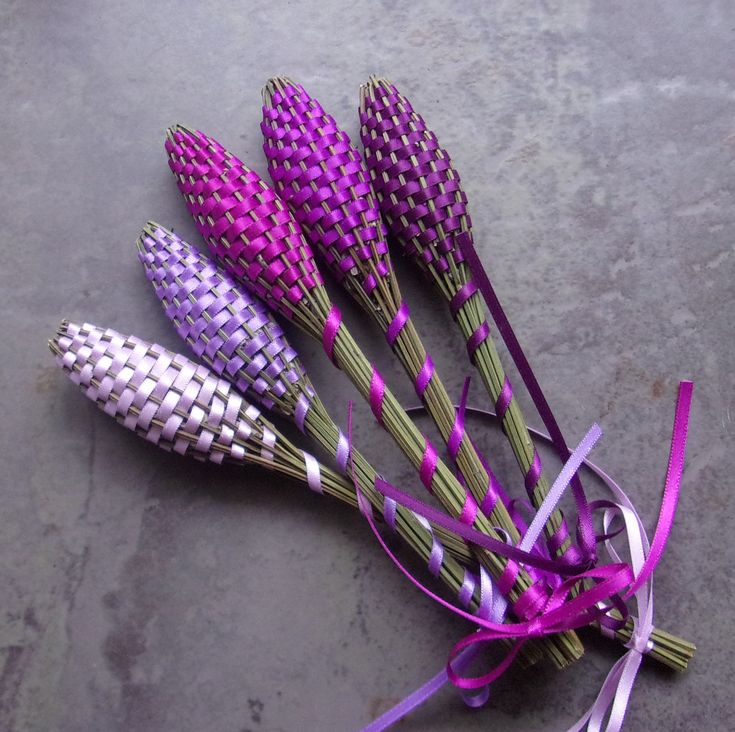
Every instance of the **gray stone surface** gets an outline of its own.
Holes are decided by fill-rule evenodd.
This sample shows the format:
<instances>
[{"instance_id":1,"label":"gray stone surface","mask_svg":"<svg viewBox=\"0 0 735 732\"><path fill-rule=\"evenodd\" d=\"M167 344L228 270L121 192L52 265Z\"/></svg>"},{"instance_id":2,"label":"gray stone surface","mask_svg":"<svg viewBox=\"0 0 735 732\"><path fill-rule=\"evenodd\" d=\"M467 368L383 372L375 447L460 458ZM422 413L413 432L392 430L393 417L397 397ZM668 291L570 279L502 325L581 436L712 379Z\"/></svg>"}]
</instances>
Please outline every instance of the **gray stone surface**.
<instances>
[{"instance_id":1,"label":"gray stone surface","mask_svg":"<svg viewBox=\"0 0 735 732\"><path fill-rule=\"evenodd\" d=\"M299 487L260 473L196 465L157 450L125 432L87 402L57 370L44 344L62 316L113 327L181 349L141 273L132 242L148 217L198 241L163 158L164 127L179 120L211 132L261 172L260 85L273 73L289 73L305 83L353 134L358 85L372 71L388 74L408 93L452 153L466 183L481 253L571 441L598 419L606 433L595 457L632 492L649 527L655 522L678 378L697 381L684 490L672 542L657 577L656 624L695 640L700 651L688 674L676 676L645 663L632 699L627 730L731 729L732 523L733 347L732 308L735 147L734 5L730 2L467 2L297 3L2 0L0 4L2 304L0 594L0 730L236 732L355 729L439 669L453 641L469 629L410 588L389 563L358 516ZM562 675L542 666L503 678L485 710L468 711L447 689L403 723L402 730L564 730L589 704L620 649L587 633L589 654ZM403 287L448 385L457 393L467 368L444 308L405 265L400 265ZM334 375L317 346L291 333L324 397L339 415L354 393L344 378ZM356 439L389 476L406 483L411 471L360 406ZM374 329L348 306L346 316L399 394L413 403L412 391ZM507 483L519 484L498 430L474 424Z\"/></svg>"}]
</instances>

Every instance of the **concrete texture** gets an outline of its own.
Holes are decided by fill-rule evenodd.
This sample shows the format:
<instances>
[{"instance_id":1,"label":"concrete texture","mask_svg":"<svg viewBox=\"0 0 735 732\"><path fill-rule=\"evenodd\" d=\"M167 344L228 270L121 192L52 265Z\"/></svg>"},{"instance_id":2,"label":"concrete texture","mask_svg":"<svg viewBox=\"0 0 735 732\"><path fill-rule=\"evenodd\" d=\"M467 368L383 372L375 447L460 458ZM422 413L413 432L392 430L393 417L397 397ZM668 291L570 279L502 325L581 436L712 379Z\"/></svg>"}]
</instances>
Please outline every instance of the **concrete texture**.
<instances>
[{"instance_id":1,"label":"concrete texture","mask_svg":"<svg viewBox=\"0 0 735 732\"><path fill-rule=\"evenodd\" d=\"M654 524L663 479L677 380L696 380L688 463L677 525L657 579L656 624L695 640L700 650L689 672L679 677L645 663L633 694L627 730L731 729L732 588L733 362L732 308L735 147L735 6L730 2L479 2L285 3L2 0L0 4L2 304L0 594L0 729L11 731L241 732L356 729L440 668L452 643L469 628L423 598L393 569L358 516L299 487L261 473L202 466L159 451L125 432L86 401L55 367L44 343L63 316L109 326L181 349L135 259L133 241L149 216L198 242L165 162L161 140L165 126L179 120L210 132L262 172L259 87L272 73L288 73L304 82L351 132L356 133L357 86L374 70L394 78L436 129L464 176L481 253L571 441L598 419L606 433L595 457L629 489L649 526ZM402 724L403 730L563 730L588 706L620 649L588 632L588 656L562 675L544 666L503 678L483 711L466 711L454 692L446 689ZM450 389L458 392L467 368L444 308L403 263L401 281ZM328 403L341 415L354 392L304 336L290 334ZM407 483L411 473L361 406L356 439L390 477ZM345 314L398 393L413 403L412 390L371 326L348 306ZM506 483L520 489L507 449L496 430L474 425Z\"/></svg>"}]
</instances>

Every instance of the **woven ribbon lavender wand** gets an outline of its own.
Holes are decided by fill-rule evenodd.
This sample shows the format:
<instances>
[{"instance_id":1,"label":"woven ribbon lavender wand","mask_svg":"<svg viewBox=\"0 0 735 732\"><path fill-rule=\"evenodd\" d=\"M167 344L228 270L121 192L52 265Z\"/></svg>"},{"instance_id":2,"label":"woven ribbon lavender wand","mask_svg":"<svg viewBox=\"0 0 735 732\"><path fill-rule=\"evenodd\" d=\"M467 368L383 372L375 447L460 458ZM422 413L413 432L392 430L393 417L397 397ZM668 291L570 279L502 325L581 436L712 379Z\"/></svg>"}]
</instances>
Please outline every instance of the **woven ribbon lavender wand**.
<instances>
[{"instance_id":1,"label":"woven ribbon lavender wand","mask_svg":"<svg viewBox=\"0 0 735 732\"><path fill-rule=\"evenodd\" d=\"M372 77L360 90L360 110L361 134L367 161L383 215L393 235L411 257L436 285L448 303L454 318L467 342L468 353L491 397L515 456L522 471L529 496L537 508L549 491L549 484L520 408L491 337L482 302L457 241L458 236L471 236L471 221L466 208L467 199L449 156L407 100L388 81ZM552 554L575 553L576 549L570 540L568 528L560 511L554 511L546 527L547 545ZM577 556L568 556L569 561L575 561Z\"/></svg>"},{"instance_id":2,"label":"woven ribbon lavender wand","mask_svg":"<svg viewBox=\"0 0 735 732\"><path fill-rule=\"evenodd\" d=\"M394 439L420 473L424 483L441 501L452 516L462 515L468 500L468 494L437 454L429 440L420 433L342 323L339 311L330 301L309 246L288 210L275 193L252 171L215 141L202 133L179 126L169 130L166 144L170 164L200 232L229 271L244 282L268 304L321 343L333 363L344 371L369 403L376 418ZM510 598L514 613L520 617L533 617L544 605L548 596L545 584L535 573L486 550L478 551L480 561L496 579L501 592ZM559 666L569 661L567 644L557 636L543 639L543 645ZM479 511L473 524L476 529L500 542L503 538Z\"/></svg>"},{"instance_id":3,"label":"woven ribbon lavender wand","mask_svg":"<svg viewBox=\"0 0 735 732\"><path fill-rule=\"evenodd\" d=\"M92 401L125 427L162 448L205 461L253 464L308 483L313 487L354 503L354 489L344 477L319 464L315 458L292 444L252 405L247 403L228 382L219 378L208 369L158 345L89 324L80 325L64 321L49 345L59 364Z\"/></svg>"},{"instance_id":4,"label":"woven ribbon lavender wand","mask_svg":"<svg viewBox=\"0 0 735 732\"><path fill-rule=\"evenodd\" d=\"M294 351L265 307L212 262L172 232L153 222L148 222L138 240L139 258L167 315L175 325L177 332L216 375L231 381L239 392L292 421L333 455L341 472L347 476L353 466L360 489L394 530L423 558L432 574L442 579L465 606L485 612L488 608L481 608L480 585L473 574L460 565L451 555L471 556L463 540L439 528L433 528L428 522L375 491L376 471L352 445L351 451L347 440L327 412ZM351 477L335 496L354 506L358 505ZM308 483L317 492L323 491L320 483L313 480ZM534 660L533 653L525 656L526 662ZM445 544L449 544L452 550L445 552Z\"/></svg>"},{"instance_id":5,"label":"woven ribbon lavender wand","mask_svg":"<svg viewBox=\"0 0 735 732\"><path fill-rule=\"evenodd\" d=\"M348 472L347 440L325 410L297 356L264 306L205 256L165 228L152 222L145 227L138 240L139 257L167 316L172 320L178 333L215 374L232 382L241 394L293 421L299 428L335 456L335 461L343 474ZM408 510L373 491L376 471L353 446L352 463L361 489L387 521L427 563L430 572L444 580L464 605L475 609L477 583L474 574L445 559L451 555L467 567L474 565L472 553L464 541L440 528L432 527ZM356 505L354 489L347 495L340 485L336 498ZM536 658L528 644L524 648L524 661L528 663ZM621 630L620 641L628 642L633 620L629 628ZM654 636L654 658L661 649L659 639ZM315 490L320 490L319 482L315 482Z\"/></svg>"},{"instance_id":6,"label":"woven ribbon lavender wand","mask_svg":"<svg viewBox=\"0 0 735 732\"><path fill-rule=\"evenodd\" d=\"M480 373L524 477L526 488L534 505L538 508L548 492L549 484L520 407L491 336L482 300L463 257L459 241L461 237L472 237L472 225L459 175L448 154L406 97L386 79L372 77L360 89L360 112L361 134L366 160L383 217L396 241L436 286L449 305L451 313L466 341L468 355ZM659 660L677 669L685 668L694 651L694 645L657 629L652 636ZM574 550L562 512L554 511L546 527L548 551L575 561ZM633 627L630 619L627 626L616 633L619 640L628 642Z\"/></svg>"}]
</instances>

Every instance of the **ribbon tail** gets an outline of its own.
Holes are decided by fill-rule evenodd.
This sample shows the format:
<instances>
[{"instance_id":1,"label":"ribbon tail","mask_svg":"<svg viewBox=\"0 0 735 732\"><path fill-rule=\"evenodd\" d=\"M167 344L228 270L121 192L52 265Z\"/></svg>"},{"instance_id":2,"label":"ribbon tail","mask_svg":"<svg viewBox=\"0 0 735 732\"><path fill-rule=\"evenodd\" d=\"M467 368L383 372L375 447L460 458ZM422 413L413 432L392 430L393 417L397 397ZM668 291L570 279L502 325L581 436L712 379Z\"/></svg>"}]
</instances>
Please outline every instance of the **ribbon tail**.
<instances>
[{"instance_id":1,"label":"ribbon tail","mask_svg":"<svg viewBox=\"0 0 735 732\"><path fill-rule=\"evenodd\" d=\"M450 680L444 667L442 670L392 708L363 728L360 732L381 732L391 726L426 701L443 687ZM477 654L479 650L479 645L466 648L455 661L456 668L461 669L468 665ZM470 706L481 706L474 701L475 697L470 697L464 701ZM486 700L486 695L482 702Z\"/></svg>"},{"instance_id":2,"label":"ribbon tail","mask_svg":"<svg viewBox=\"0 0 735 732\"><path fill-rule=\"evenodd\" d=\"M599 724L615 695L614 689L618 682L622 673L625 656L618 660L610 670L595 700L579 720L566 730L566 732L582 732L587 726L587 732L593 732L596 724L597 732L599 732Z\"/></svg>"},{"instance_id":3,"label":"ribbon tail","mask_svg":"<svg viewBox=\"0 0 735 732\"><path fill-rule=\"evenodd\" d=\"M624 660L623 668L620 676L607 727L605 732L619 732L622 727L633 686L643 658L642 654L632 649Z\"/></svg>"},{"instance_id":4,"label":"ribbon tail","mask_svg":"<svg viewBox=\"0 0 735 732\"><path fill-rule=\"evenodd\" d=\"M640 572L626 594L626 598L633 596L652 574L662 557L675 518L684 466L688 429L689 415L694 384L690 381L682 381L679 385L668 465L661 507L650 551Z\"/></svg>"}]
</instances>

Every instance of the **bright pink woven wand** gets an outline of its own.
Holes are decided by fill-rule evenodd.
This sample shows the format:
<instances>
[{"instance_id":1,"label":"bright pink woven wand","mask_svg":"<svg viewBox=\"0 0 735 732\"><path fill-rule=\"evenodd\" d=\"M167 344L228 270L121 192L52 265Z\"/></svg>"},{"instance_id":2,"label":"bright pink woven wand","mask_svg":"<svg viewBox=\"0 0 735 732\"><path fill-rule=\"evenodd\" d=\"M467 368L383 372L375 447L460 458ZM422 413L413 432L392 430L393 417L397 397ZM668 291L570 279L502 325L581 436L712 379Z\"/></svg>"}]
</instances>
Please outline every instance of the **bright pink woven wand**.
<instances>
[{"instance_id":1,"label":"bright pink woven wand","mask_svg":"<svg viewBox=\"0 0 735 732\"><path fill-rule=\"evenodd\" d=\"M504 540L482 513L472 510L472 498L440 459L429 440L421 434L349 334L336 307L330 301L310 249L298 225L277 195L251 170L214 140L199 132L178 126L168 131L166 144L170 165L200 231L229 271L244 282L273 309L278 311L320 342L334 364L343 369L369 404L374 414L419 471L422 481L442 502L449 513L495 539ZM532 616L546 603L547 591L542 580L513 562L482 549L477 556L495 578L502 593L510 598L514 613L522 617ZM542 642L559 666L567 663L569 655L557 636Z\"/></svg>"},{"instance_id":2,"label":"bright pink woven wand","mask_svg":"<svg viewBox=\"0 0 735 732\"><path fill-rule=\"evenodd\" d=\"M372 77L360 90L360 111L361 133L367 163L383 214L391 233L409 255L435 284L448 303L452 314L466 340L469 357L480 373L523 474L528 495L537 508L550 490L540 458L529 432L521 410L492 339L481 299L464 259L457 238L472 236L466 196L461 187L459 176L449 156L406 98L388 80ZM567 525L561 512L556 510L545 527L549 551L572 561L578 560L576 547L571 542Z\"/></svg>"}]
</instances>

